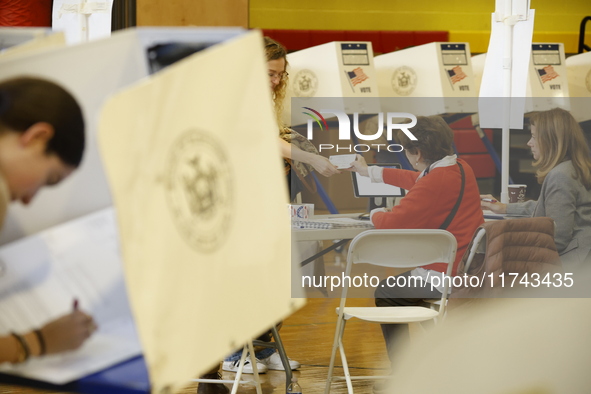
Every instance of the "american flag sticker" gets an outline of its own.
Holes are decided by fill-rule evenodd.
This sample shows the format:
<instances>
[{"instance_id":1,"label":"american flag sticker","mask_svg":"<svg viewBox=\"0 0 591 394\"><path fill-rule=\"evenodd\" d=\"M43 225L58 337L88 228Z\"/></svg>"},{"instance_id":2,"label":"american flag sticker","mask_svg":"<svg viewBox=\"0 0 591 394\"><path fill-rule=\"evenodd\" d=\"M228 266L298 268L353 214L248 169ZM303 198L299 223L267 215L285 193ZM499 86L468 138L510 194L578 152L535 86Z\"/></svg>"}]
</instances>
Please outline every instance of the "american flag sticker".
<instances>
[{"instance_id":1,"label":"american flag sticker","mask_svg":"<svg viewBox=\"0 0 591 394\"><path fill-rule=\"evenodd\" d=\"M346 73L350 80L350 81L354 87L358 84L359 84L368 79L368 77L363 71L361 67L357 67L352 71L346 71Z\"/></svg>"},{"instance_id":2,"label":"american flag sticker","mask_svg":"<svg viewBox=\"0 0 591 394\"><path fill-rule=\"evenodd\" d=\"M447 72L449 76L452 83L453 84L454 84L466 78L467 76L462 70L460 66L456 66L451 69L447 70Z\"/></svg>"},{"instance_id":3,"label":"american flag sticker","mask_svg":"<svg viewBox=\"0 0 591 394\"><path fill-rule=\"evenodd\" d=\"M537 69L537 71L539 75L542 82L544 83L556 78L560 76L559 75L554 69L552 65L549 65L541 69Z\"/></svg>"}]
</instances>

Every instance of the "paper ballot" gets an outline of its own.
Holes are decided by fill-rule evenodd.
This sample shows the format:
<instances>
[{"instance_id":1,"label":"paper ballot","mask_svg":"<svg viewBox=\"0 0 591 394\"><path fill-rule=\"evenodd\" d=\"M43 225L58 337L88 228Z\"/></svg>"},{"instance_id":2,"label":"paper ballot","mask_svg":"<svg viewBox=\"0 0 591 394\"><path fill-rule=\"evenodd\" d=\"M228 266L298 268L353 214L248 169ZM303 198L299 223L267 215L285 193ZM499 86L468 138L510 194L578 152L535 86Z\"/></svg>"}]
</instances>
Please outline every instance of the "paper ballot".
<instances>
[{"instance_id":1,"label":"paper ballot","mask_svg":"<svg viewBox=\"0 0 591 394\"><path fill-rule=\"evenodd\" d=\"M98 212L46 230L37 235L27 237L0 248L0 335L6 335L12 331L22 332L37 328L50 321L71 311L74 299L78 299L81 308L93 316L99 328L87 342L78 350L61 354L31 359L25 363L13 366L7 363L0 365L0 371L57 384L63 384L83 377L140 354L141 348L135 330L125 291L115 220L112 209L106 209Z\"/></svg>"},{"instance_id":2,"label":"paper ballot","mask_svg":"<svg viewBox=\"0 0 591 394\"><path fill-rule=\"evenodd\" d=\"M128 290L154 392L182 387L198 374L208 370L225 356L290 314L304 303L302 299L291 299L291 253L290 220L284 208L288 199L282 164L277 146L278 128L274 119L260 31L253 31L202 51L156 74L149 79L115 96L106 104L99 128L99 144L116 206Z\"/></svg>"},{"instance_id":3,"label":"paper ballot","mask_svg":"<svg viewBox=\"0 0 591 394\"><path fill-rule=\"evenodd\" d=\"M343 155L332 155L329 157L329 161L335 166L339 169L344 169L349 168L351 167L351 163L356 160L356 154L347 154Z\"/></svg>"}]
</instances>

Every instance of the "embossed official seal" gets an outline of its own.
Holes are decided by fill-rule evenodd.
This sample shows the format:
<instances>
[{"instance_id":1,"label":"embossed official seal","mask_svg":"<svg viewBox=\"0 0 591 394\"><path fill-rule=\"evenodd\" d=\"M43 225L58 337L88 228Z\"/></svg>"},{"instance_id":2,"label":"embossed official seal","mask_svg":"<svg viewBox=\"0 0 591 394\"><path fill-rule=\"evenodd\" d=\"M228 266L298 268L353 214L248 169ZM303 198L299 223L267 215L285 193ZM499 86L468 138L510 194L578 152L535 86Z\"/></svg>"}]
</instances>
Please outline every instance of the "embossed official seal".
<instances>
[{"instance_id":1,"label":"embossed official seal","mask_svg":"<svg viewBox=\"0 0 591 394\"><path fill-rule=\"evenodd\" d=\"M403 96L407 96L411 94L414 90L417 84L417 76L414 70L407 66L402 66L394 70L391 80L392 88L398 95Z\"/></svg>"},{"instance_id":2,"label":"embossed official seal","mask_svg":"<svg viewBox=\"0 0 591 394\"><path fill-rule=\"evenodd\" d=\"M314 72L310 70L306 69L302 69L297 73L293 79L292 89L295 97L313 97L317 90L318 83L318 79Z\"/></svg>"},{"instance_id":3,"label":"embossed official seal","mask_svg":"<svg viewBox=\"0 0 591 394\"><path fill-rule=\"evenodd\" d=\"M209 253L215 252L224 242L229 229L232 214L233 200L232 175L230 165L222 145L211 134L198 130L189 130L180 136L172 146L169 154L167 196L168 205L177 229L185 241L194 249L200 252Z\"/></svg>"},{"instance_id":4,"label":"embossed official seal","mask_svg":"<svg viewBox=\"0 0 591 394\"><path fill-rule=\"evenodd\" d=\"M585 84L588 91L591 92L591 69L590 69L587 74L585 80Z\"/></svg>"}]
</instances>

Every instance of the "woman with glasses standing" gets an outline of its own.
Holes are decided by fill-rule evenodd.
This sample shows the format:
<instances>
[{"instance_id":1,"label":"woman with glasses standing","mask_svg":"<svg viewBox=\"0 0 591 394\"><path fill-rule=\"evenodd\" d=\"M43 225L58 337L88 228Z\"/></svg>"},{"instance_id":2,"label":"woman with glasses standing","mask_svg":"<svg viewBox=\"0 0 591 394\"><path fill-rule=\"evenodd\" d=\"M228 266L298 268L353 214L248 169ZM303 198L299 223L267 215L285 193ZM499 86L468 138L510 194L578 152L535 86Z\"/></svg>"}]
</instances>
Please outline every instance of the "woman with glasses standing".
<instances>
[{"instance_id":1,"label":"woman with glasses standing","mask_svg":"<svg viewBox=\"0 0 591 394\"><path fill-rule=\"evenodd\" d=\"M283 105L286 93L288 80L286 50L282 45L268 37L264 38L266 59L276 118L279 128L279 132L281 153L285 161L292 201L300 190L299 182L290 175L295 171L298 177L306 175L309 169L306 165L310 166L323 176L329 177L340 172L326 157L319 155L315 148L310 142L298 133L285 126L282 119ZM298 146L309 148L306 150L301 149Z\"/></svg>"}]
</instances>

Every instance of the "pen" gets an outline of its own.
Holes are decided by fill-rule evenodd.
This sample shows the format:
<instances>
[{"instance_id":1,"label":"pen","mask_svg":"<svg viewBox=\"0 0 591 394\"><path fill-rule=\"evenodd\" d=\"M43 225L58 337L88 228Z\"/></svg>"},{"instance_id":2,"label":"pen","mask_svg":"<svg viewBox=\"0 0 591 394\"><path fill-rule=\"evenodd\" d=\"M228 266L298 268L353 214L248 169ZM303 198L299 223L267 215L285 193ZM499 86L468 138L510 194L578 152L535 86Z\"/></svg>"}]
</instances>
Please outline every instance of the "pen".
<instances>
[{"instance_id":1,"label":"pen","mask_svg":"<svg viewBox=\"0 0 591 394\"><path fill-rule=\"evenodd\" d=\"M497 201L497 200L485 198L482 198L481 201L483 201L492 203L496 203Z\"/></svg>"}]
</instances>

